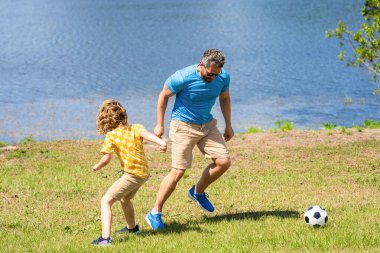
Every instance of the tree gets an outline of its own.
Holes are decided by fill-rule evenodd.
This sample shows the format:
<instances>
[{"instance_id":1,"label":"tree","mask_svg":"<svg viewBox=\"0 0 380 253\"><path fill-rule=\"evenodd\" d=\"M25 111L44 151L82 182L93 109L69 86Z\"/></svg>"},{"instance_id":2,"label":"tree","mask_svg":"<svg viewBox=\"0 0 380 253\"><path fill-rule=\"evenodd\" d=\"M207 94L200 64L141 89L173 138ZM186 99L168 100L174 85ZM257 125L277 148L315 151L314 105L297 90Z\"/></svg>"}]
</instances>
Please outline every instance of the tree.
<instances>
[{"instance_id":1,"label":"tree","mask_svg":"<svg viewBox=\"0 0 380 253\"><path fill-rule=\"evenodd\" d=\"M380 0L366 0L361 10L361 14L364 19L363 23L360 25L360 29L355 32L350 31L343 21L339 21L335 30L326 31L326 37L330 38L334 37L338 39L339 43L342 48L348 46L352 49L351 53L341 50L338 56L341 61L346 61L346 65L350 67L362 67L369 70L375 85L374 93L380 95L379 79L380 74L380 5Z\"/></svg>"}]
</instances>

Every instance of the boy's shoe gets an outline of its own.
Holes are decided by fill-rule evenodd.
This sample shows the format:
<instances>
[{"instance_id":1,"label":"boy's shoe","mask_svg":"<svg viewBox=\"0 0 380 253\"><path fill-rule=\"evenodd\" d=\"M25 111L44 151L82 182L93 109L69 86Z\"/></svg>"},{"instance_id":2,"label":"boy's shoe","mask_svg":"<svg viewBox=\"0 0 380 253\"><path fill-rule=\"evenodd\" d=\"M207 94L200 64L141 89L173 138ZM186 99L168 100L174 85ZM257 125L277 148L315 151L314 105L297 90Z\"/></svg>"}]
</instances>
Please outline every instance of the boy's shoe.
<instances>
[{"instance_id":1,"label":"boy's shoe","mask_svg":"<svg viewBox=\"0 0 380 253\"><path fill-rule=\"evenodd\" d=\"M165 226L162 220L162 213L152 214L152 209L150 209L150 210L146 216L145 219L146 221L153 230L164 229L165 227Z\"/></svg>"},{"instance_id":2,"label":"boy's shoe","mask_svg":"<svg viewBox=\"0 0 380 253\"><path fill-rule=\"evenodd\" d=\"M92 241L92 244L96 246L108 246L112 245L112 240L109 236L107 239L105 239L101 236L97 239Z\"/></svg>"},{"instance_id":3,"label":"boy's shoe","mask_svg":"<svg viewBox=\"0 0 380 253\"><path fill-rule=\"evenodd\" d=\"M203 210L208 212L212 212L215 210L213 205L212 204L208 199L208 195L204 192L200 194L195 193L195 185L194 185L189 189L188 194L189 198L190 198L196 202Z\"/></svg>"},{"instance_id":4,"label":"boy's shoe","mask_svg":"<svg viewBox=\"0 0 380 253\"><path fill-rule=\"evenodd\" d=\"M134 228L130 229L129 230L127 226L126 226L123 228L119 230L114 231L114 234L119 234L130 233L137 234L141 233L141 232L138 225L137 224Z\"/></svg>"}]
</instances>

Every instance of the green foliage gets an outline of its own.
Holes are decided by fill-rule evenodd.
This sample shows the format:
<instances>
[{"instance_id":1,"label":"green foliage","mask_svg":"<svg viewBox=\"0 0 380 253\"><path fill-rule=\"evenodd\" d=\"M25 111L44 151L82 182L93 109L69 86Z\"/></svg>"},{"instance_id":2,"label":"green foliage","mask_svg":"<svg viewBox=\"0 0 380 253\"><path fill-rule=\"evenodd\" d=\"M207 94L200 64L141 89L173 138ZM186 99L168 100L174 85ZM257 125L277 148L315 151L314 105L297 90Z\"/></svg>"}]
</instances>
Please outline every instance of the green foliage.
<instances>
[{"instance_id":1,"label":"green foliage","mask_svg":"<svg viewBox=\"0 0 380 253\"><path fill-rule=\"evenodd\" d=\"M379 129L380 127L380 121L376 121L372 119L367 119L365 120L364 120L361 126L355 125L351 126L359 132L363 132L364 129ZM325 130L333 130L339 127L336 124L332 123L328 122L330 123L324 123L323 125ZM344 126L339 126L341 133L350 134L353 132L346 127Z\"/></svg>"},{"instance_id":2,"label":"green foliage","mask_svg":"<svg viewBox=\"0 0 380 253\"><path fill-rule=\"evenodd\" d=\"M14 151L10 154L9 154L8 158L18 158L27 157L28 155L27 151L25 150L19 149Z\"/></svg>"},{"instance_id":3,"label":"green foliage","mask_svg":"<svg viewBox=\"0 0 380 253\"><path fill-rule=\"evenodd\" d=\"M0 147L4 147L9 145L9 143L0 141Z\"/></svg>"},{"instance_id":4,"label":"green foliage","mask_svg":"<svg viewBox=\"0 0 380 253\"><path fill-rule=\"evenodd\" d=\"M353 128L357 130L359 132L363 132L363 130L364 128L357 125L354 125Z\"/></svg>"},{"instance_id":5,"label":"green foliage","mask_svg":"<svg viewBox=\"0 0 380 253\"><path fill-rule=\"evenodd\" d=\"M332 130L336 128L336 124L330 123L325 123L323 124L324 128L324 129L328 130Z\"/></svg>"},{"instance_id":6,"label":"green foliage","mask_svg":"<svg viewBox=\"0 0 380 253\"><path fill-rule=\"evenodd\" d=\"M366 119L365 121L364 119L363 126L364 128L368 128L373 129L380 128L380 121L375 121L371 119Z\"/></svg>"},{"instance_id":7,"label":"green foliage","mask_svg":"<svg viewBox=\"0 0 380 253\"><path fill-rule=\"evenodd\" d=\"M246 132L246 133L251 134L263 132L263 130L259 128L255 127L254 128L253 126L249 128Z\"/></svg>"},{"instance_id":8,"label":"green foliage","mask_svg":"<svg viewBox=\"0 0 380 253\"><path fill-rule=\"evenodd\" d=\"M341 127L341 133L348 134L346 135L351 135L352 133L353 132L345 127Z\"/></svg>"},{"instance_id":9,"label":"green foliage","mask_svg":"<svg viewBox=\"0 0 380 253\"><path fill-rule=\"evenodd\" d=\"M32 137L34 136L30 135L29 136L22 139L20 143L22 145L26 145L31 144L36 142L36 140Z\"/></svg>"},{"instance_id":10,"label":"green foliage","mask_svg":"<svg viewBox=\"0 0 380 253\"><path fill-rule=\"evenodd\" d=\"M288 120L283 120L285 121L280 120L276 120L275 122L275 126L276 124L277 128L272 130L274 131L278 131L278 130L286 132L287 131L292 131L294 128L293 122L292 122Z\"/></svg>"},{"instance_id":11,"label":"green foliage","mask_svg":"<svg viewBox=\"0 0 380 253\"><path fill-rule=\"evenodd\" d=\"M380 95L380 89L378 81L378 77L380 74L380 62L379 58L380 54L380 0L365 0L364 6L362 8L361 13L364 19L358 31L354 32L350 31L343 21L339 21L335 30L326 31L326 37L329 38L336 37L339 41L339 45L344 49L347 45L352 49L351 54L344 50L339 53L338 57L341 61L345 61L348 67L363 67L369 70L372 76L372 79L376 86L374 92L376 94Z\"/></svg>"}]
</instances>

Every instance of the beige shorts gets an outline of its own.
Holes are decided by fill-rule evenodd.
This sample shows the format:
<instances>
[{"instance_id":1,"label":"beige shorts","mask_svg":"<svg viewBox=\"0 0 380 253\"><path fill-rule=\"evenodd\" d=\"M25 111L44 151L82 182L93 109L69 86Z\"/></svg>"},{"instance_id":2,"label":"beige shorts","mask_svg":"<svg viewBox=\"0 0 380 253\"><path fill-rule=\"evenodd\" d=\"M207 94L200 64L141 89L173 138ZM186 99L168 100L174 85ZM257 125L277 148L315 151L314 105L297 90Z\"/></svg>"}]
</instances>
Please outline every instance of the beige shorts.
<instances>
[{"instance_id":1,"label":"beige shorts","mask_svg":"<svg viewBox=\"0 0 380 253\"><path fill-rule=\"evenodd\" d=\"M130 199L132 199L140 187L147 181L149 177L145 178L140 178L132 174L127 173L123 173L123 174L118 180L114 182L110 188L108 190L106 194L107 194L116 200L119 200L123 198Z\"/></svg>"},{"instance_id":2,"label":"beige shorts","mask_svg":"<svg viewBox=\"0 0 380 253\"><path fill-rule=\"evenodd\" d=\"M171 141L172 163L173 168L184 170L190 168L192 163L192 154L193 148L197 145L200 151L204 154L206 158L211 158L215 159L220 158L229 158L229 154L224 140L221 134L217 128L217 119L212 119L209 123L201 125L197 124L193 124L175 120L171 120L170 126L169 137Z\"/></svg>"}]
</instances>

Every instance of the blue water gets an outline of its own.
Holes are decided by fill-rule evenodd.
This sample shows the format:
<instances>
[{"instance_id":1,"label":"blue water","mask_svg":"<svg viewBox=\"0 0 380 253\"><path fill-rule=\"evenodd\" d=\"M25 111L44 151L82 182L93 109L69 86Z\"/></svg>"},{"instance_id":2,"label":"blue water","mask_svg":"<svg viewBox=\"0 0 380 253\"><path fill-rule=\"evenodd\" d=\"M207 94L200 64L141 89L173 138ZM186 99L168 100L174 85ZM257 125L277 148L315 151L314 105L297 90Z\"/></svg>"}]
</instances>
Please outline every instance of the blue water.
<instances>
[{"instance_id":1,"label":"blue water","mask_svg":"<svg viewBox=\"0 0 380 253\"><path fill-rule=\"evenodd\" d=\"M96 138L95 126L97 109L103 99L112 98L120 100L127 110L130 122L142 123L151 131L155 124L155 108L158 95L166 78L179 69L198 62L204 50L213 47L222 49L226 55L226 68L231 74L232 117L235 130L240 132L254 126L266 129L273 127L276 120L291 120L299 129L318 129L327 122L348 126L361 123L366 118L379 119L380 97L372 95L373 85L367 72L357 69L350 69L336 59L339 51L338 41L324 39L325 31L336 27L338 20L342 19L355 31L361 22L360 9L363 1L353 0L321 0L317 1L287 0L184 1L170 0L157 1L153 0L64 0L1 0L0 8L0 141L17 141L31 134L38 140ZM223 120L217 103L212 112L223 129ZM166 117L168 121L174 99L170 100ZM352 97L352 104L345 104L345 97Z\"/></svg>"}]
</instances>

